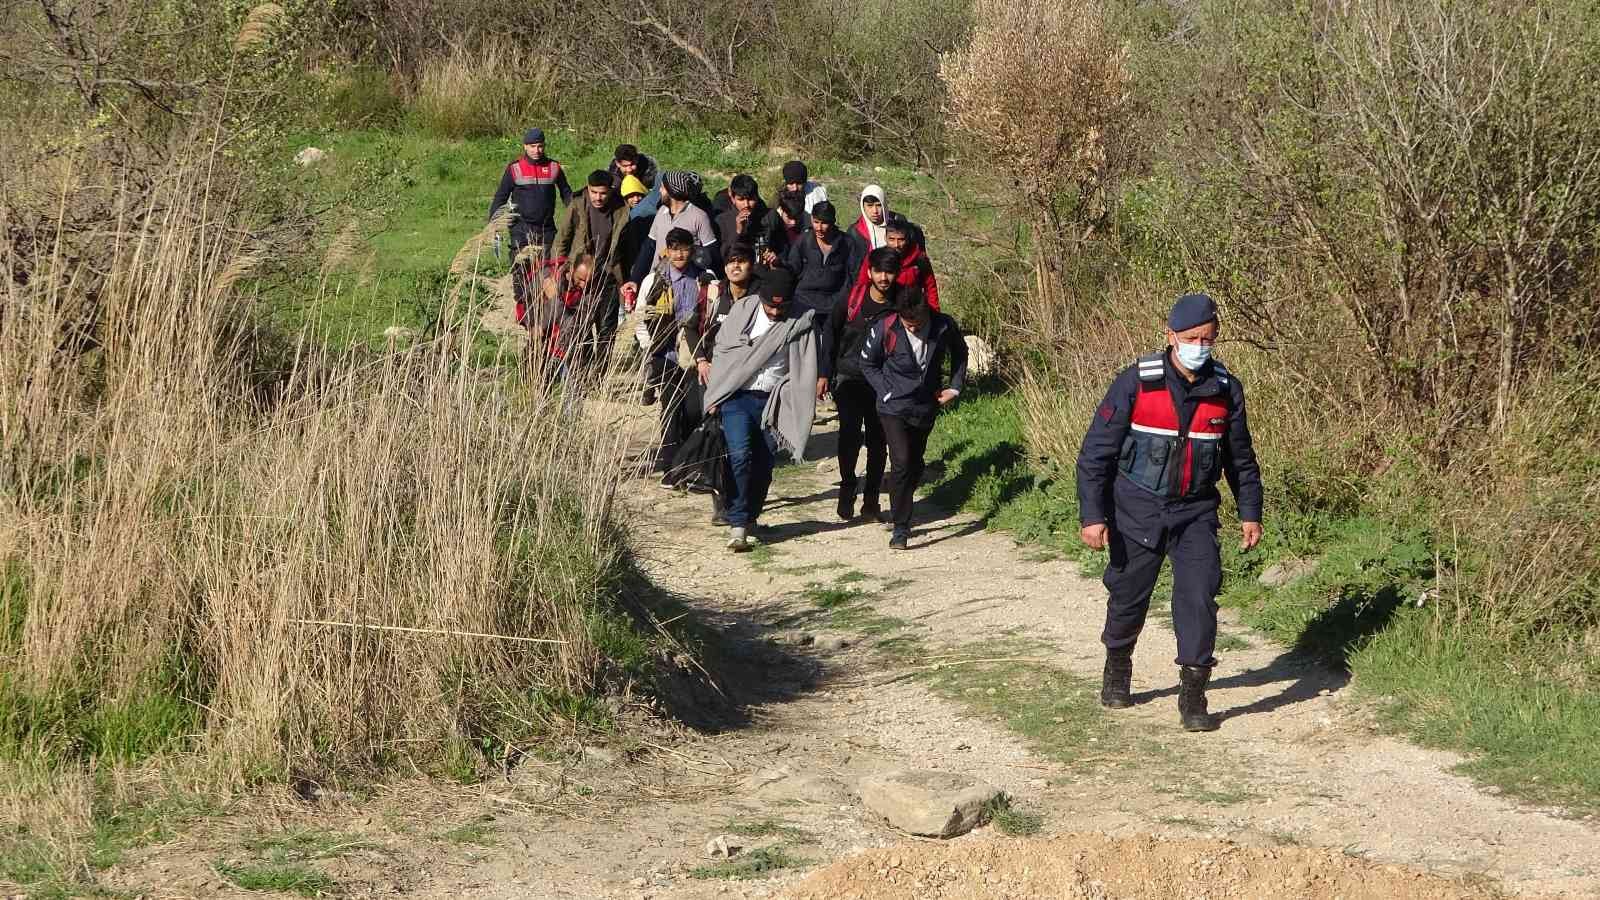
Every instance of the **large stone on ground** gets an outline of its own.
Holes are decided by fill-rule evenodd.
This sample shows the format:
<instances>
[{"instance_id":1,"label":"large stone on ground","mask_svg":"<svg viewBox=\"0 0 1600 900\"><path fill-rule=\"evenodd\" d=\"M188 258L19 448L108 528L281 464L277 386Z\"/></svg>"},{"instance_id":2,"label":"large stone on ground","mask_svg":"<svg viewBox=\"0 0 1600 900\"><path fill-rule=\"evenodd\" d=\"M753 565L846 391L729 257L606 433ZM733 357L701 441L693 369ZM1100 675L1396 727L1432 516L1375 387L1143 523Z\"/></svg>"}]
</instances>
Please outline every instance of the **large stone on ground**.
<instances>
[{"instance_id":1,"label":"large stone on ground","mask_svg":"<svg viewBox=\"0 0 1600 900\"><path fill-rule=\"evenodd\" d=\"M1262 586L1273 588L1282 587L1302 577L1312 574L1318 568L1318 559L1295 558L1281 561L1270 566L1259 576L1258 581Z\"/></svg>"},{"instance_id":2,"label":"large stone on ground","mask_svg":"<svg viewBox=\"0 0 1600 900\"><path fill-rule=\"evenodd\" d=\"M950 838L966 833L983 821L986 807L1001 795L999 789L981 781L952 773L927 770L898 770L862 778L858 785L859 794L866 807L884 818L897 828L915 835Z\"/></svg>"}]
</instances>

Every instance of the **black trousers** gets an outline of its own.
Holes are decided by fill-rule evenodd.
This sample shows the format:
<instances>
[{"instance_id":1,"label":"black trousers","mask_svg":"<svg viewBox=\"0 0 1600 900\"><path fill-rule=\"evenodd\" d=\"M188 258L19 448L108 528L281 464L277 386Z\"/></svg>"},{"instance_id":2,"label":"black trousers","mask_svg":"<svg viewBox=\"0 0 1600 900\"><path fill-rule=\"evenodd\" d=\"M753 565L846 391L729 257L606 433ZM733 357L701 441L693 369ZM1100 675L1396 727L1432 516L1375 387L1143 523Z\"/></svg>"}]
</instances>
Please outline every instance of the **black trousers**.
<instances>
[{"instance_id":1,"label":"black trousers","mask_svg":"<svg viewBox=\"0 0 1600 900\"><path fill-rule=\"evenodd\" d=\"M879 509L879 495L887 460L887 444L872 388L864 380L852 379L841 383L834 388L833 395L838 410L840 426L837 451L841 480L841 497L854 497L858 484L856 465L861 449L866 448L866 463L864 480L860 482L864 510Z\"/></svg>"},{"instance_id":2,"label":"black trousers","mask_svg":"<svg viewBox=\"0 0 1600 900\"><path fill-rule=\"evenodd\" d=\"M1145 546L1113 529L1111 533L1110 560L1102 581L1110 593L1102 641L1109 650L1134 646L1142 629L1163 562L1168 558L1172 561L1173 583L1171 606L1178 647L1177 665L1213 667L1218 607L1215 598L1220 587L1221 571L1218 524L1208 517L1166 530L1154 548Z\"/></svg>"},{"instance_id":3,"label":"black trousers","mask_svg":"<svg viewBox=\"0 0 1600 900\"><path fill-rule=\"evenodd\" d=\"M919 485L925 469L924 457L932 423L922 424L896 416L879 414L891 464L888 480L892 519L895 530L904 531L910 528L915 490Z\"/></svg>"}]
</instances>

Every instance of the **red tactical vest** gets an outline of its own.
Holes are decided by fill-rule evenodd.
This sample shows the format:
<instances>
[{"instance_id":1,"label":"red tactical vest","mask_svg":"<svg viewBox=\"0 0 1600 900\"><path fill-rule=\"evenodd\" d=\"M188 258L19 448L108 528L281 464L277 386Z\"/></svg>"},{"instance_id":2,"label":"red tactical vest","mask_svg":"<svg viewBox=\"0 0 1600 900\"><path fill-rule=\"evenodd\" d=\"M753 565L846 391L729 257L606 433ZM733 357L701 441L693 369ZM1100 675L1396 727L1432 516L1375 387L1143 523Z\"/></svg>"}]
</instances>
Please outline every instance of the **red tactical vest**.
<instances>
[{"instance_id":1,"label":"red tactical vest","mask_svg":"<svg viewBox=\"0 0 1600 900\"><path fill-rule=\"evenodd\" d=\"M554 185L561 171L561 164L551 159L545 159L538 162L532 162L524 155L515 160L510 167L514 183L519 187L526 187L538 185Z\"/></svg>"},{"instance_id":2,"label":"red tactical vest","mask_svg":"<svg viewBox=\"0 0 1600 900\"><path fill-rule=\"evenodd\" d=\"M1180 423L1177 409L1165 380L1165 355L1162 351L1139 359L1139 386L1131 416L1130 430L1124 440L1118 467L1133 482L1159 495L1180 499L1209 490L1221 474L1223 446L1230 411L1228 394L1198 398L1191 422Z\"/></svg>"}]
</instances>

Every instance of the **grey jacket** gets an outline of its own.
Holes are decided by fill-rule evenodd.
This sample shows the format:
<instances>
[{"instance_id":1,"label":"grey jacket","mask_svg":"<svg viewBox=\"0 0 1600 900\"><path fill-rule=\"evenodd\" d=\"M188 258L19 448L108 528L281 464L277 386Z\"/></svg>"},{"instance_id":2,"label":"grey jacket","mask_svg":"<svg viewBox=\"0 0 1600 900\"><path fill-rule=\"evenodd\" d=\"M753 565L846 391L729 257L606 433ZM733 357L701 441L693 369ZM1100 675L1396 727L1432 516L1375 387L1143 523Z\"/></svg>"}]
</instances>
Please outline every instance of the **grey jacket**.
<instances>
[{"instance_id":1,"label":"grey jacket","mask_svg":"<svg viewBox=\"0 0 1600 900\"><path fill-rule=\"evenodd\" d=\"M749 382L780 347L787 345L789 356L788 374L770 394L762 418L763 427L775 431L781 443L799 459L803 459L815 415L818 365L818 344L813 312L808 310L780 321L752 344L749 334L755 315L764 315L759 296L750 295L735 303L716 333L711 371L703 404L708 409L719 405Z\"/></svg>"}]
</instances>

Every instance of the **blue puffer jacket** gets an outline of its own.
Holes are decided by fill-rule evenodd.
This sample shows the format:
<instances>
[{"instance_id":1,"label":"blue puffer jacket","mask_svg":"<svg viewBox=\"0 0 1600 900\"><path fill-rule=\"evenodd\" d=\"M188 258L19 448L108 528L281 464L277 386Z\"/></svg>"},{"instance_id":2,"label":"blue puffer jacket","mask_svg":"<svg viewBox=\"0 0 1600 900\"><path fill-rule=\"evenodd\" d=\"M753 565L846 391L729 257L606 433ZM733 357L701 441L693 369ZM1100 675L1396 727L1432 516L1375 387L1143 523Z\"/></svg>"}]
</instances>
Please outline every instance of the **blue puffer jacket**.
<instances>
[{"instance_id":1,"label":"blue puffer jacket","mask_svg":"<svg viewBox=\"0 0 1600 900\"><path fill-rule=\"evenodd\" d=\"M964 388L967 368L967 349L961 330L950 316L934 312L923 332L925 355L920 361L899 315L885 315L874 324L862 348L861 373L874 389L879 414L895 416L917 425L931 425L939 410L938 395L946 386L958 392ZM946 383L943 371L948 359L950 377Z\"/></svg>"}]
</instances>

